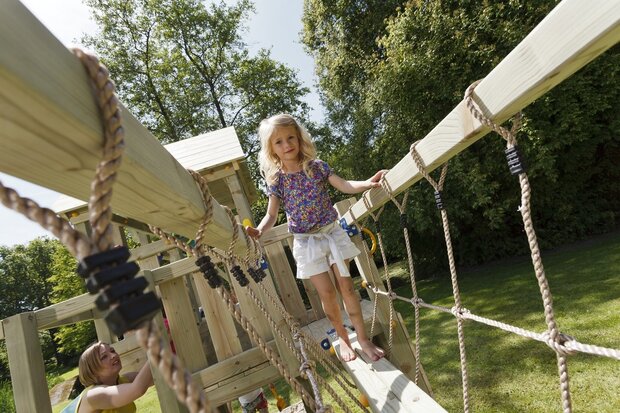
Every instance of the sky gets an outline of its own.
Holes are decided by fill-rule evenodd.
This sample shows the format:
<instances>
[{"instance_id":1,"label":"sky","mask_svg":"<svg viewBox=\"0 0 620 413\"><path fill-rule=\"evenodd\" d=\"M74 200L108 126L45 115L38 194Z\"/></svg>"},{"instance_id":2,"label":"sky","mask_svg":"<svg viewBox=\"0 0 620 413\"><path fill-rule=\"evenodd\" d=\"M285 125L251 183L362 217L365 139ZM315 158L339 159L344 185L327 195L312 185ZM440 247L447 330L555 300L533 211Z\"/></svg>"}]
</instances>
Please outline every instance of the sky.
<instances>
[{"instance_id":1,"label":"sky","mask_svg":"<svg viewBox=\"0 0 620 413\"><path fill-rule=\"evenodd\" d=\"M245 39L252 53L263 48L271 49L272 58L286 64L296 70L299 78L313 92L305 99L312 109L311 118L316 121L321 121L323 116L319 99L314 86L314 62L304 51L299 39L302 26L301 19L303 8L303 0L254 0L256 13L250 16ZM80 46L79 40L83 33L96 34L96 27L90 17L88 8L79 0L20 0L48 29L56 37L67 47ZM39 236L54 236L33 222L0 204L0 245L10 246L27 243ZM0 172L0 181L6 186L17 190L20 195L34 200L42 206L50 208L60 195L57 193Z\"/></svg>"}]
</instances>

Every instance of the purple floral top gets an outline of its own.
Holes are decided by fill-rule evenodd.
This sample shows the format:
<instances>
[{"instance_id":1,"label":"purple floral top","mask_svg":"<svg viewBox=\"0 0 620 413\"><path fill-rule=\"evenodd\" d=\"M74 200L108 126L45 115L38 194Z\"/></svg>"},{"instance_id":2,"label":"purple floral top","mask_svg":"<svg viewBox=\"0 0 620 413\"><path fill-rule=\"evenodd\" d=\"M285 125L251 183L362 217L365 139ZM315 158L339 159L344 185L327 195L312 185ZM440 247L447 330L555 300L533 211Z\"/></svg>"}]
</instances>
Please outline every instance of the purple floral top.
<instances>
[{"instance_id":1,"label":"purple floral top","mask_svg":"<svg viewBox=\"0 0 620 413\"><path fill-rule=\"evenodd\" d=\"M281 200L282 206L287 216L289 232L294 233L306 233L315 228L319 228L335 221L338 215L327 192L328 178L333 172L326 162L317 159L310 162L310 168L314 175L310 178L302 171L289 174L281 172L276 176L276 183L268 187L268 195L275 195Z\"/></svg>"}]
</instances>

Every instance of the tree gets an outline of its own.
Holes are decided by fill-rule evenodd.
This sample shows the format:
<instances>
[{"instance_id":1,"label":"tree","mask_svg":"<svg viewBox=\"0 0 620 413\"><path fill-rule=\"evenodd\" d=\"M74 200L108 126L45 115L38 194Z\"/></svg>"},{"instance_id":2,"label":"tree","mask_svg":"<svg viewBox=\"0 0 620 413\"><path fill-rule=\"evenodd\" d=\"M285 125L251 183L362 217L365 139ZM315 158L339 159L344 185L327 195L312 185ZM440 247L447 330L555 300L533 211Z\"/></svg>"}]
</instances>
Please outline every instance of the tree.
<instances>
[{"instance_id":1,"label":"tree","mask_svg":"<svg viewBox=\"0 0 620 413\"><path fill-rule=\"evenodd\" d=\"M86 0L100 31L97 35L84 37L84 43L93 47L110 70L112 78L116 80L120 97L134 114L165 144L216 129L234 126L246 153L253 155L258 149L255 132L261 119L279 112L288 112L303 119L307 117L308 109L301 99L309 90L301 85L293 70L271 59L269 51L261 49L254 57L250 55L242 39L243 25L253 7L249 1L242 0L228 7L223 1L206 3L198 0Z\"/></svg>"},{"instance_id":2,"label":"tree","mask_svg":"<svg viewBox=\"0 0 620 413\"><path fill-rule=\"evenodd\" d=\"M338 7L326 8L321 0L307 2L304 37L317 58L318 74L330 120L340 134L342 149L334 154L336 164L350 165L357 175L370 173L367 164L393 165L407 154L411 143L425 136L460 101L467 86L491 71L555 6L556 1L466 2L432 0L403 2L400 8L383 9L385 19L374 19L373 34L364 32L364 13L377 5L375 1L338 1ZM614 162L620 152L620 126L617 114L620 110L620 57L617 46L525 109L525 124L519 139L528 164L530 181L534 189L533 210L543 248L556 245L617 227L620 214L620 170ZM444 193L453 225L451 229L459 263L467 265L525 252L527 247L523 238L518 206L518 185L507 172L503 159L503 144L499 138L490 136L477 143L451 161ZM412 188L409 212L418 259L427 274L445 266L443 239L429 184L421 183ZM402 240L394 233L384 238L393 257L403 257ZM399 230L396 220L387 215L384 232ZM360 149L370 162L359 163ZM353 80L333 82L344 74ZM326 15L327 23L321 21L317 10ZM353 50L360 56L350 59Z\"/></svg>"}]
</instances>

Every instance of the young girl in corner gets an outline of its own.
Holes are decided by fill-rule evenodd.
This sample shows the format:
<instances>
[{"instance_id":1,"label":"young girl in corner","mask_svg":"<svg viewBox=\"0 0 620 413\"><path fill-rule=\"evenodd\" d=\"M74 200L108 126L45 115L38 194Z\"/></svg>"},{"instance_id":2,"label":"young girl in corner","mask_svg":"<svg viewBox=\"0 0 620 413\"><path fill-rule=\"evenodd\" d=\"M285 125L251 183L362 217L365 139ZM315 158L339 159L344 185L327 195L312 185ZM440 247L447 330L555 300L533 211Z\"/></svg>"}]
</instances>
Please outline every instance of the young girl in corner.
<instances>
[{"instance_id":1,"label":"young girl in corner","mask_svg":"<svg viewBox=\"0 0 620 413\"><path fill-rule=\"evenodd\" d=\"M358 297L355 293L348 268L349 260L360 253L359 249L350 241L348 235L337 222L338 215L332 204L327 191L327 183L344 193L355 194L377 186L385 171L380 171L366 181L347 181L333 173L328 164L316 158L316 149L306 129L288 114L280 114L262 121L258 131L261 147L259 158L261 173L267 181L269 201L266 215L256 228L246 227L248 235L257 239L274 225L280 206L286 211L289 232L294 234L293 254L297 264L297 279L310 279L319 294L325 312L340 338L340 356L345 361L356 359L356 354L351 345L337 301L336 288L340 292L347 312L357 334L358 341L365 354L374 361L384 356L384 351L369 340L365 331L362 312ZM331 267L335 275L336 289L330 279L328 272Z\"/></svg>"}]
</instances>

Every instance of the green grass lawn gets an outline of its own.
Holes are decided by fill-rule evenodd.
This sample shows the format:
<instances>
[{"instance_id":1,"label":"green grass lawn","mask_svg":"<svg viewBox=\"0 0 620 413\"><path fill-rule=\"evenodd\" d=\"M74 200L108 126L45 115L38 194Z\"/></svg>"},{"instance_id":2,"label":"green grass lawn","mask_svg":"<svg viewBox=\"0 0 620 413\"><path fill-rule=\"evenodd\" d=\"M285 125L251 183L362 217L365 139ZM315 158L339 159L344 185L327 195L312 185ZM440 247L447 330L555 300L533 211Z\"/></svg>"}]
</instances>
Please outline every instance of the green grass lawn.
<instances>
[{"instance_id":1,"label":"green grass lawn","mask_svg":"<svg viewBox=\"0 0 620 413\"><path fill-rule=\"evenodd\" d=\"M468 366L470 407L473 412L533 412L540 413L561 411L560 395L555 353L544 344L471 321L465 321L465 332ZM579 342L620 349L620 232L585 242L543 253L543 261L554 301L556 320L562 332L574 336ZM541 297L529 257L522 257L459 272L459 282L463 306L475 314L538 332L546 331ZM421 308L421 359L433 389L435 399L450 412L463 411L460 367L455 319L452 315ZM620 361L590 355L578 354L568 358L568 366L574 412L620 412ZM453 305L451 285L448 273L435 279L418 283L419 296L427 302L448 307ZM151 390L137 402L139 412L160 412L155 391ZM410 304L398 301L394 304L405 320L410 336L414 336L413 310ZM390 275L408 281L407 264L403 262L390 266ZM281 379L276 385L280 394L290 403L300 400ZM271 411L277 411L273 397L265 386ZM398 294L411 297L409 285L397 289ZM54 412L60 411L60 405L54 408Z\"/></svg>"},{"instance_id":2,"label":"green grass lawn","mask_svg":"<svg viewBox=\"0 0 620 413\"><path fill-rule=\"evenodd\" d=\"M544 344L471 321L466 321L464 327L468 362L470 407L477 412L561 412L560 395L555 353ZM587 242L543 253L545 270L553 297L556 320L561 331L584 343L620 349L620 234L616 233ZM529 257L491 264L459 274L462 305L475 314L538 332L546 331L541 297ZM454 316L421 308L421 359L432 386L436 400L450 412L462 411L462 394L456 323ZM580 353L567 359L574 410L586 412L620 412L620 361ZM454 304L449 274L441 278L422 282L418 286L419 296L427 302L450 307ZM412 337L414 324L412 306L398 301L395 308L402 313ZM410 296L410 287L400 287L398 294Z\"/></svg>"}]
</instances>

